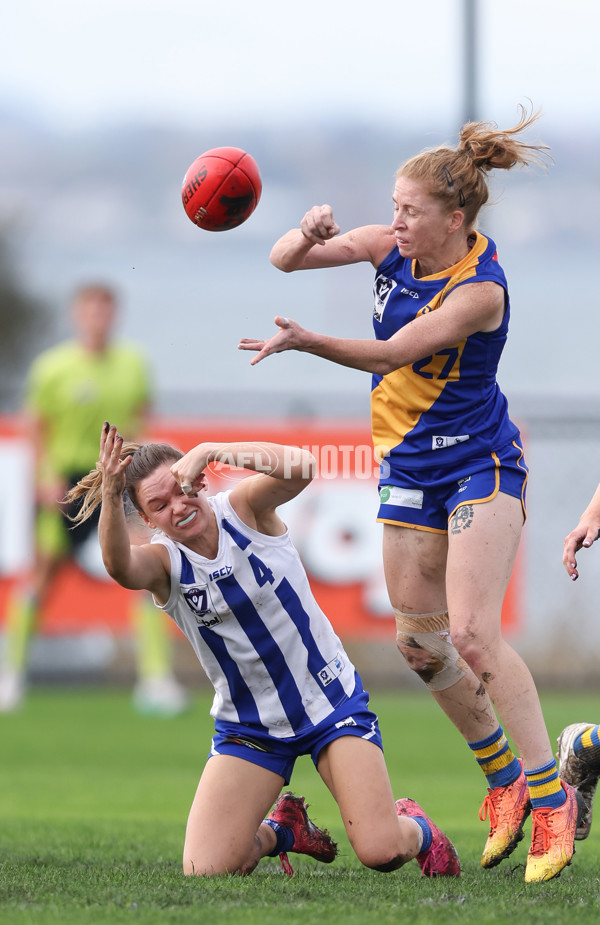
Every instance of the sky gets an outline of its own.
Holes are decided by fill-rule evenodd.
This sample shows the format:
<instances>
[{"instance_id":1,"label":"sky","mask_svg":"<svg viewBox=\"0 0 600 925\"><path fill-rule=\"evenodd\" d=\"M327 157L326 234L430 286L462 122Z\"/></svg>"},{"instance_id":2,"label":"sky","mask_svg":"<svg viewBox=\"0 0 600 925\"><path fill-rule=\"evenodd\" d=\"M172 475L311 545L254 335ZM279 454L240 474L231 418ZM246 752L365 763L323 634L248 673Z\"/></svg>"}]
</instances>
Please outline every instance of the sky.
<instances>
[{"instance_id":1,"label":"sky","mask_svg":"<svg viewBox=\"0 0 600 925\"><path fill-rule=\"evenodd\" d=\"M443 114L461 122L465 66L464 11L470 0L245 0L44 0L20 0L4 5L0 43L0 107L36 115L63 129L131 119L161 121L188 126L209 116L254 123L266 120L293 121L331 110L361 119L393 119L402 97L402 114L418 123ZM597 52L600 6L596 0L473 0L478 28L476 97L479 117L502 121L514 115L516 104L528 98L543 108L548 121L573 125L599 118L600 57Z\"/></svg>"},{"instance_id":2,"label":"sky","mask_svg":"<svg viewBox=\"0 0 600 925\"><path fill-rule=\"evenodd\" d=\"M179 362L172 370L163 359L161 333L148 326L145 299L163 300L152 276L141 271L143 258L170 285L182 278L179 300L184 306L189 282L179 268L194 245L217 281L206 300L220 305L222 280L209 258L263 234L272 243L313 201L300 202L272 176L253 221L218 241L183 224L178 194L173 196L173 248L180 262L166 268L164 251L151 256L140 247L122 257L114 230L126 226L121 199L101 185L92 199L86 177L79 176L70 132L93 136L94 130L130 126L178 127L217 139L222 122L224 142L231 145L232 129L303 128L307 148L323 168L316 188L326 184L334 168L327 150L336 124L354 126L354 134L341 132L338 175L349 178L352 136L373 124L419 140L419 147L454 140L458 128L470 115L506 126L516 124L518 103L543 109L540 137L561 154L547 184L532 170L533 194L521 187L494 211L490 231L500 243L509 269L514 302L527 310L512 314L511 354L503 359L507 388L580 389L596 364L597 320L586 274L571 272L572 261L593 262L600 193L593 154L600 130L599 0L261 0L16 0L4 4L0 26L0 133L3 115L43 125L59 134L52 155L65 165L60 190L43 189L34 175L16 193L10 189L2 166L22 157L21 150L0 152L0 215L17 210L31 230L25 275L36 290L56 296L90 265L102 269L100 244L108 261L121 257L129 330L140 331L140 318L162 380L197 384L196 362ZM337 305L345 306L355 279L349 267L340 275L295 274L293 283L268 265L269 243L262 243L259 281L245 310L263 318L255 329L234 321L231 326L245 335L261 335L279 303L308 306L301 321L318 329L328 304L330 323L338 324ZM475 8L475 112L467 112L465 86L467 51L465 11ZM577 323L560 334L545 321L551 297L561 312L564 291L579 304ZM343 394L351 387L368 397L353 372L326 364L319 375ZM578 359L577 374L565 363L560 378L546 359L559 347ZM50 245L71 221L76 240L57 257ZM339 209L365 201L364 180L351 186ZM252 383L267 391L272 378L269 366L253 367ZM164 168L179 179L187 164L181 155L175 169L166 152ZM552 231L562 250L544 254L544 233ZM524 181L518 170L500 178L500 190ZM301 145L293 164L300 183L307 158ZM362 274L355 287L369 296L371 276ZM301 376L305 357L285 359ZM248 387L239 360L235 389ZM220 319L215 316L213 338L225 337ZM93 231L104 223L107 227L96 248ZM569 184L559 182L570 159ZM394 149L388 173L391 178L398 155ZM536 364L531 361L531 343L538 344ZM365 209L364 221L382 220ZM271 164L277 164L278 149L269 152Z\"/></svg>"}]
</instances>

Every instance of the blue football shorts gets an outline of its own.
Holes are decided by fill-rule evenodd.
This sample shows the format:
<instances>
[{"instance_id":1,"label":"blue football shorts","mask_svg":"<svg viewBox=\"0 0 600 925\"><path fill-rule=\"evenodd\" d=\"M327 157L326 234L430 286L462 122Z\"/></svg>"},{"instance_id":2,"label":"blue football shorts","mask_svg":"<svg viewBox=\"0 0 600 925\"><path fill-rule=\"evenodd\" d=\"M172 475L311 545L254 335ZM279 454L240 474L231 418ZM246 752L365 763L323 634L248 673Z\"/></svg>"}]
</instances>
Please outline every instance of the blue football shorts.
<instances>
[{"instance_id":1,"label":"blue football shorts","mask_svg":"<svg viewBox=\"0 0 600 925\"><path fill-rule=\"evenodd\" d=\"M216 720L209 758L215 755L233 755L272 771L284 778L285 784L289 784L296 759L302 755L310 754L316 767L320 752L328 744L338 738L349 735L363 738L372 742L382 749L382 741L377 715L368 708L369 696L367 690L356 693L333 711L326 719L306 733L286 738L277 738L260 729L245 725Z\"/></svg>"},{"instance_id":2,"label":"blue football shorts","mask_svg":"<svg viewBox=\"0 0 600 925\"><path fill-rule=\"evenodd\" d=\"M437 533L448 533L448 521L460 505L488 502L501 492L521 499L524 518L526 514L526 489L528 469L524 459L522 446L516 440L487 456L464 460L455 467L417 469L410 471L392 467L386 477L380 481L379 494L380 504L377 521Z\"/></svg>"}]
</instances>

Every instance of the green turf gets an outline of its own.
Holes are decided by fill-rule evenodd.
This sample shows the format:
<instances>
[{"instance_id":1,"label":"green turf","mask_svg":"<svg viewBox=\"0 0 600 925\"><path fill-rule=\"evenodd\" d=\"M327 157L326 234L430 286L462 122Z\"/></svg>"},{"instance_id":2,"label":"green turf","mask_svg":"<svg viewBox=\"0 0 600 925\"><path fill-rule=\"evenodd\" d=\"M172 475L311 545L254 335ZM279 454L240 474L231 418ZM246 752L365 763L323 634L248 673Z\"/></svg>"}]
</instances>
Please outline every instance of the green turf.
<instances>
[{"instance_id":1,"label":"green turf","mask_svg":"<svg viewBox=\"0 0 600 925\"><path fill-rule=\"evenodd\" d=\"M332 800L308 759L299 760L290 786L307 797L315 820L329 828L341 847L340 856L331 867L292 855L296 875L291 879L280 873L277 860L263 860L251 878L186 879L181 874L180 862L186 818L210 739L209 697L199 693L194 710L174 720L140 718L131 711L128 692L35 689L18 715L0 716L0 925L62 923L197 923L265 925L392 923L530 923L597 922L600 915L600 820L587 841L578 844L575 861L558 879L546 884L525 886L523 877L527 838L509 859L492 871L482 872L478 861L488 828L476 818L484 792L483 778L460 738L426 694L373 693L372 704L379 714L394 793L416 798L453 839L461 856L463 875L459 880L424 881L415 863L386 876L362 868L351 851ZM598 695L548 694L542 700L553 739L568 722L597 719Z\"/></svg>"}]
</instances>

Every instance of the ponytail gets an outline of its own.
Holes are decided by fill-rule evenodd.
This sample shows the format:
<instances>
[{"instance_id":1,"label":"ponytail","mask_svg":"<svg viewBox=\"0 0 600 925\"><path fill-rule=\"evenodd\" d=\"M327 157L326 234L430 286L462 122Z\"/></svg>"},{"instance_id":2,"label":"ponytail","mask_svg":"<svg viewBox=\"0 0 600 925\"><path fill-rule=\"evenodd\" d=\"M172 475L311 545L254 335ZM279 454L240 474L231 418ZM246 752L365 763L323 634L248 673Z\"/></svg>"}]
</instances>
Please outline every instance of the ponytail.
<instances>
[{"instance_id":1,"label":"ponytail","mask_svg":"<svg viewBox=\"0 0 600 925\"><path fill-rule=\"evenodd\" d=\"M449 212L461 208L465 217L465 227L471 229L475 224L478 213L489 197L488 174L493 169L510 169L518 165L543 164L549 150L546 144L528 144L514 137L536 123L541 114L540 110L529 113L521 104L519 121L513 128L502 130L493 122L473 122L465 124L460 130L457 148L443 146L422 152L404 163L397 172L397 177L405 177L419 181L425 184L430 195L438 199Z\"/></svg>"}]
</instances>

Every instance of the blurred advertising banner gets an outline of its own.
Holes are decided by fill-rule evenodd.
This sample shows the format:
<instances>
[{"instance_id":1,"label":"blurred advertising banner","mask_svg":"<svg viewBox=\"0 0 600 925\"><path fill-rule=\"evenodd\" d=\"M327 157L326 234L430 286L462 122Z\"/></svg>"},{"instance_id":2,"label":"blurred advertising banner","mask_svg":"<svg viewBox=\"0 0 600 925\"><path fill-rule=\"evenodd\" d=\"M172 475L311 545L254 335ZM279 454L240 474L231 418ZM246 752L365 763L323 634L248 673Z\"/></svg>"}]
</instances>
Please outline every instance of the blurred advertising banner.
<instances>
[{"instance_id":1,"label":"blurred advertising banner","mask_svg":"<svg viewBox=\"0 0 600 925\"><path fill-rule=\"evenodd\" d=\"M291 421L282 424L259 421L216 423L212 420L176 422L154 419L149 439L170 443L185 451L200 442L265 441L308 448L317 459L317 477L301 495L279 509L307 570L316 599L342 638L394 639L395 625L385 586L381 559L382 525L376 522L378 503L377 483L378 467L374 460L370 432L363 424ZM42 633L49 635L82 633L104 629L117 634L130 632L130 593L117 586L105 573L95 536L74 563L66 563L57 577L43 614ZM31 561L31 537L34 512L31 485L31 455L16 418L0 417L0 505L2 512L0 538L0 622L3 618L8 591ZM517 630L520 610L519 571L516 567L503 610L503 623L506 630ZM232 487L235 481L252 473L223 466L211 467L208 481L210 494ZM135 530L136 541L144 535Z\"/></svg>"}]
</instances>

